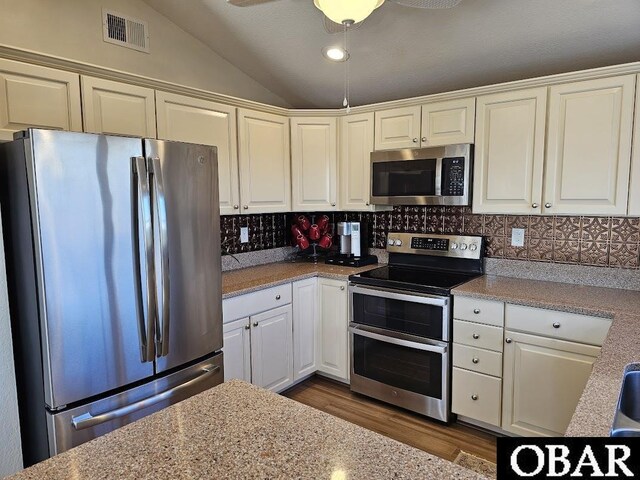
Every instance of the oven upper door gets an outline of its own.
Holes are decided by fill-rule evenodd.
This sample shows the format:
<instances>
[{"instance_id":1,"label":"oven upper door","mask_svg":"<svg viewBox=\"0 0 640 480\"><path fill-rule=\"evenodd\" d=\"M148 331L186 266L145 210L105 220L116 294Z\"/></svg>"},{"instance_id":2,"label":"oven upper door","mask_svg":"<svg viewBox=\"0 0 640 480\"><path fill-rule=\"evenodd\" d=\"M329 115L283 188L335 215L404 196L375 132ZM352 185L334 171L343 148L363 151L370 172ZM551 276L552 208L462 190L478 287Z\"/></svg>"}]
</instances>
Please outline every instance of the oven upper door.
<instances>
[{"instance_id":1,"label":"oven upper door","mask_svg":"<svg viewBox=\"0 0 640 480\"><path fill-rule=\"evenodd\" d=\"M351 321L355 323L399 332L420 337L446 341L450 340L449 324L450 320L450 298L424 294L409 293L388 289L362 287L358 285L350 285L349 290L351 301Z\"/></svg>"}]
</instances>

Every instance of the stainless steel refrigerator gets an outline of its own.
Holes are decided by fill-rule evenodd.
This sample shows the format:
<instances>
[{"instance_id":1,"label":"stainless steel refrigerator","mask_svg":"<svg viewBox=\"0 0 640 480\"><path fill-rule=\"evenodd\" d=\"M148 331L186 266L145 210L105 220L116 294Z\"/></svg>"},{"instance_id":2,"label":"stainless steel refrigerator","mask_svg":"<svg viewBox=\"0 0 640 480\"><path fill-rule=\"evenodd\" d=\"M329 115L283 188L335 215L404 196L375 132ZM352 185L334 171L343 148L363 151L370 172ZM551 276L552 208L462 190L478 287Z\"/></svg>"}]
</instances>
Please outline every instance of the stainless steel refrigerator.
<instances>
[{"instance_id":1,"label":"stainless steel refrigerator","mask_svg":"<svg viewBox=\"0 0 640 480\"><path fill-rule=\"evenodd\" d=\"M3 214L14 346L18 381L21 428L26 466L68 449L223 382L220 236L218 195L217 154L215 147L157 140L32 129L17 134L14 141L0 145L0 199Z\"/></svg>"}]
</instances>

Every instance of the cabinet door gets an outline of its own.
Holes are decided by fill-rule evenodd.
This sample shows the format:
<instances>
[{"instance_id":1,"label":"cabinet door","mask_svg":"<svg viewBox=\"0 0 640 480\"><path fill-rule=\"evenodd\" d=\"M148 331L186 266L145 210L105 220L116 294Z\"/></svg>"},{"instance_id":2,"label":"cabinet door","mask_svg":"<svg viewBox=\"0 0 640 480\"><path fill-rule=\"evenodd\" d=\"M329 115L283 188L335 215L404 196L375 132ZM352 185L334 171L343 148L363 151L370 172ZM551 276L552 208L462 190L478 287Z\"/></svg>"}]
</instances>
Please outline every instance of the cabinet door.
<instances>
[{"instance_id":1,"label":"cabinet door","mask_svg":"<svg viewBox=\"0 0 640 480\"><path fill-rule=\"evenodd\" d=\"M0 59L0 141L13 140L13 132L32 127L37 127L82 132L82 119L80 99L80 88L79 75L72 73L8 60Z\"/></svg>"},{"instance_id":2,"label":"cabinet door","mask_svg":"<svg viewBox=\"0 0 640 480\"><path fill-rule=\"evenodd\" d=\"M317 370L317 340L319 324L318 319L318 298L317 277L304 280L293 282L293 344L294 366L294 381L313 373Z\"/></svg>"},{"instance_id":3,"label":"cabinet door","mask_svg":"<svg viewBox=\"0 0 640 480\"><path fill-rule=\"evenodd\" d=\"M156 91L158 139L170 140L217 146L220 205L220 214L225 215L239 213L239 191L236 122L236 108L186 96Z\"/></svg>"},{"instance_id":4,"label":"cabinet door","mask_svg":"<svg viewBox=\"0 0 640 480\"><path fill-rule=\"evenodd\" d=\"M320 359L319 371L330 375L346 382L349 378L348 329L348 302L347 281L318 278L320 327L319 344Z\"/></svg>"},{"instance_id":5,"label":"cabinet door","mask_svg":"<svg viewBox=\"0 0 640 480\"><path fill-rule=\"evenodd\" d=\"M276 115L240 109L238 118L239 126L239 150L242 209L242 213L264 213L287 212L291 210L291 190L290 145L288 118Z\"/></svg>"},{"instance_id":6,"label":"cabinet door","mask_svg":"<svg viewBox=\"0 0 640 480\"><path fill-rule=\"evenodd\" d=\"M250 338L250 319L247 317L223 325L223 349L224 371L224 380L240 379L251 383L251 361Z\"/></svg>"},{"instance_id":7,"label":"cabinet door","mask_svg":"<svg viewBox=\"0 0 640 480\"><path fill-rule=\"evenodd\" d=\"M583 214L624 215L627 211L635 80L635 75L623 76L578 82L550 87L547 152L546 157L544 204L544 213L555 214Z\"/></svg>"},{"instance_id":8,"label":"cabinet door","mask_svg":"<svg viewBox=\"0 0 640 480\"><path fill-rule=\"evenodd\" d=\"M426 147L447 145L459 143L474 143L475 107L475 98L463 99L432 103L422 106L421 136L421 146Z\"/></svg>"},{"instance_id":9,"label":"cabinet door","mask_svg":"<svg viewBox=\"0 0 640 480\"><path fill-rule=\"evenodd\" d=\"M292 328L292 308L290 304L251 317L251 359L252 383L275 392L282 391L293 383Z\"/></svg>"},{"instance_id":10,"label":"cabinet door","mask_svg":"<svg viewBox=\"0 0 640 480\"><path fill-rule=\"evenodd\" d=\"M361 114L342 117L340 121L340 154L339 158L340 166L339 186L340 194L340 209L352 211L363 210L370 210L370 188L371 178L370 155L374 148L374 113L369 113Z\"/></svg>"},{"instance_id":11,"label":"cabinet door","mask_svg":"<svg viewBox=\"0 0 640 480\"><path fill-rule=\"evenodd\" d=\"M150 138L156 138L156 119L154 90L142 87L86 76L81 77L84 132L136 136Z\"/></svg>"},{"instance_id":12,"label":"cabinet door","mask_svg":"<svg viewBox=\"0 0 640 480\"><path fill-rule=\"evenodd\" d=\"M524 436L563 436L577 405L589 377L600 348L592 346L509 331L505 331L506 339L504 355L502 428L507 431Z\"/></svg>"},{"instance_id":13,"label":"cabinet door","mask_svg":"<svg viewBox=\"0 0 640 480\"><path fill-rule=\"evenodd\" d=\"M476 134L473 194L473 213L494 213L533 214L541 212L541 206L547 88L542 88L532 89L481 96L477 100Z\"/></svg>"},{"instance_id":14,"label":"cabinet door","mask_svg":"<svg viewBox=\"0 0 640 480\"><path fill-rule=\"evenodd\" d=\"M635 118L634 125L631 173L629 201L628 214L634 216L640 216L640 76L638 74L637 79L635 109Z\"/></svg>"},{"instance_id":15,"label":"cabinet door","mask_svg":"<svg viewBox=\"0 0 640 480\"><path fill-rule=\"evenodd\" d=\"M336 210L337 200L337 123L335 118L307 118L291 118L291 166L292 188L292 211Z\"/></svg>"},{"instance_id":16,"label":"cabinet door","mask_svg":"<svg viewBox=\"0 0 640 480\"><path fill-rule=\"evenodd\" d=\"M409 148L415 148L420 146L420 130L421 110L420 106L413 106L393 109L375 112L375 149L379 150Z\"/></svg>"}]
</instances>

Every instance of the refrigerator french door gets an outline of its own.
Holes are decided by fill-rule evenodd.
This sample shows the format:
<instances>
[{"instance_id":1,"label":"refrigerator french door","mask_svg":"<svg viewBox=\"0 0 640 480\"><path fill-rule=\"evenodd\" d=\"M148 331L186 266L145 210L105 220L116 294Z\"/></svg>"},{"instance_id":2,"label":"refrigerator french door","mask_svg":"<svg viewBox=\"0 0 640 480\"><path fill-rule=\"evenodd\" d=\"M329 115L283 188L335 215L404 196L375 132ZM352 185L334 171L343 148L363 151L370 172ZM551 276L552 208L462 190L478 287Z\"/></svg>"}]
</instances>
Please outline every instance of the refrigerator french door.
<instances>
[{"instance_id":1,"label":"refrigerator french door","mask_svg":"<svg viewBox=\"0 0 640 480\"><path fill-rule=\"evenodd\" d=\"M35 463L222 382L221 276L216 148L207 146L123 137L28 129L21 137L0 147L3 216L7 223L5 239L9 272L10 300L16 353L22 437L26 464Z\"/></svg>"}]
</instances>

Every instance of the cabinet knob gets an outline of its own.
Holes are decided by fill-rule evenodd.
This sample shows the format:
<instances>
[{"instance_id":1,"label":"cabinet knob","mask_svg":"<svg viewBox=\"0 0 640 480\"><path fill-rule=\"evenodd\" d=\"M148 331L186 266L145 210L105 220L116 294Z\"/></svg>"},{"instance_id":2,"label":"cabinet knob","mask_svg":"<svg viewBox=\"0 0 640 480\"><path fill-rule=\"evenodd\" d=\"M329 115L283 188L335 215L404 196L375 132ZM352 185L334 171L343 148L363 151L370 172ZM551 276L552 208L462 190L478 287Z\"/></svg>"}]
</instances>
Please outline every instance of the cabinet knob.
<instances>
[{"instance_id":1,"label":"cabinet knob","mask_svg":"<svg viewBox=\"0 0 640 480\"><path fill-rule=\"evenodd\" d=\"M239 209L239 205L233 205L233 209L238 210Z\"/></svg>"},{"instance_id":2,"label":"cabinet knob","mask_svg":"<svg viewBox=\"0 0 640 480\"><path fill-rule=\"evenodd\" d=\"M335 201L334 203L333 201L331 204L332 207L335 207L336 205Z\"/></svg>"},{"instance_id":3,"label":"cabinet knob","mask_svg":"<svg viewBox=\"0 0 640 480\"><path fill-rule=\"evenodd\" d=\"M548 202L544 204L545 208L551 208L552 206L552 204Z\"/></svg>"},{"instance_id":4,"label":"cabinet knob","mask_svg":"<svg viewBox=\"0 0 640 480\"><path fill-rule=\"evenodd\" d=\"M537 209L539 207L538 203L532 203L532 208Z\"/></svg>"},{"instance_id":5,"label":"cabinet knob","mask_svg":"<svg viewBox=\"0 0 640 480\"><path fill-rule=\"evenodd\" d=\"M418 138L413 138L413 143L418 143Z\"/></svg>"},{"instance_id":6,"label":"cabinet knob","mask_svg":"<svg viewBox=\"0 0 640 480\"><path fill-rule=\"evenodd\" d=\"M258 322L254 322L253 325L255 327L259 326L258 325Z\"/></svg>"},{"instance_id":7,"label":"cabinet knob","mask_svg":"<svg viewBox=\"0 0 640 480\"><path fill-rule=\"evenodd\" d=\"M477 308L476 307L473 311L474 314L478 314L480 313L480 309Z\"/></svg>"},{"instance_id":8,"label":"cabinet knob","mask_svg":"<svg viewBox=\"0 0 640 480\"><path fill-rule=\"evenodd\" d=\"M422 142L426 142L427 138L426 137L422 137L421 140Z\"/></svg>"},{"instance_id":9,"label":"cabinet knob","mask_svg":"<svg viewBox=\"0 0 640 480\"><path fill-rule=\"evenodd\" d=\"M472 393L471 398L473 401L477 401L479 397L478 396L477 394L473 394Z\"/></svg>"},{"instance_id":10,"label":"cabinet knob","mask_svg":"<svg viewBox=\"0 0 640 480\"><path fill-rule=\"evenodd\" d=\"M509 344L512 343L512 339L508 337L505 339L505 342Z\"/></svg>"},{"instance_id":11,"label":"cabinet knob","mask_svg":"<svg viewBox=\"0 0 640 480\"><path fill-rule=\"evenodd\" d=\"M366 206L369 206L371 204L368 202L366 202Z\"/></svg>"},{"instance_id":12,"label":"cabinet knob","mask_svg":"<svg viewBox=\"0 0 640 480\"><path fill-rule=\"evenodd\" d=\"M280 300L281 299L281 295L279 294L278 293L275 297L276 300Z\"/></svg>"},{"instance_id":13,"label":"cabinet knob","mask_svg":"<svg viewBox=\"0 0 640 480\"><path fill-rule=\"evenodd\" d=\"M475 357L473 358L472 359L472 363L477 364L479 363L479 358Z\"/></svg>"},{"instance_id":14,"label":"cabinet knob","mask_svg":"<svg viewBox=\"0 0 640 480\"><path fill-rule=\"evenodd\" d=\"M472 335L473 340L474 339L479 339L480 336L478 335L480 334L474 333Z\"/></svg>"},{"instance_id":15,"label":"cabinet knob","mask_svg":"<svg viewBox=\"0 0 640 480\"><path fill-rule=\"evenodd\" d=\"M249 206L248 208L248 205L244 205L243 208L244 210L248 210Z\"/></svg>"},{"instance_id":16,"label":"cabinet knob","mask_svg":"<svg viewBox=\"0 0 640 480\"><path fill-rule=\"evenodd\" d=\"M557 328L556 329L560 328L561 324L557 322L554 322L553 324L553 328Z\"/></svg>"},{"instance_id":17,"label":"cabinet knob","mask_svg":"<svg viewBox=\"0 0 640 480\"><path fill-rule=\"evenodd\" d=\"M341 291L345 290L345 287L344 286L340 286L340 290L343 290Z\"/></svg>"},{"instance_id":18,"label":"cabinet knob","mask_svg":"<svg viewBox=\"0 0 640 480\"><path fill-rule=\"evenodd\" d=\"M248 324L244 326L244 328L245 330L249 330L250 328L250 324Z\"/></svg>"}]
</instances>

